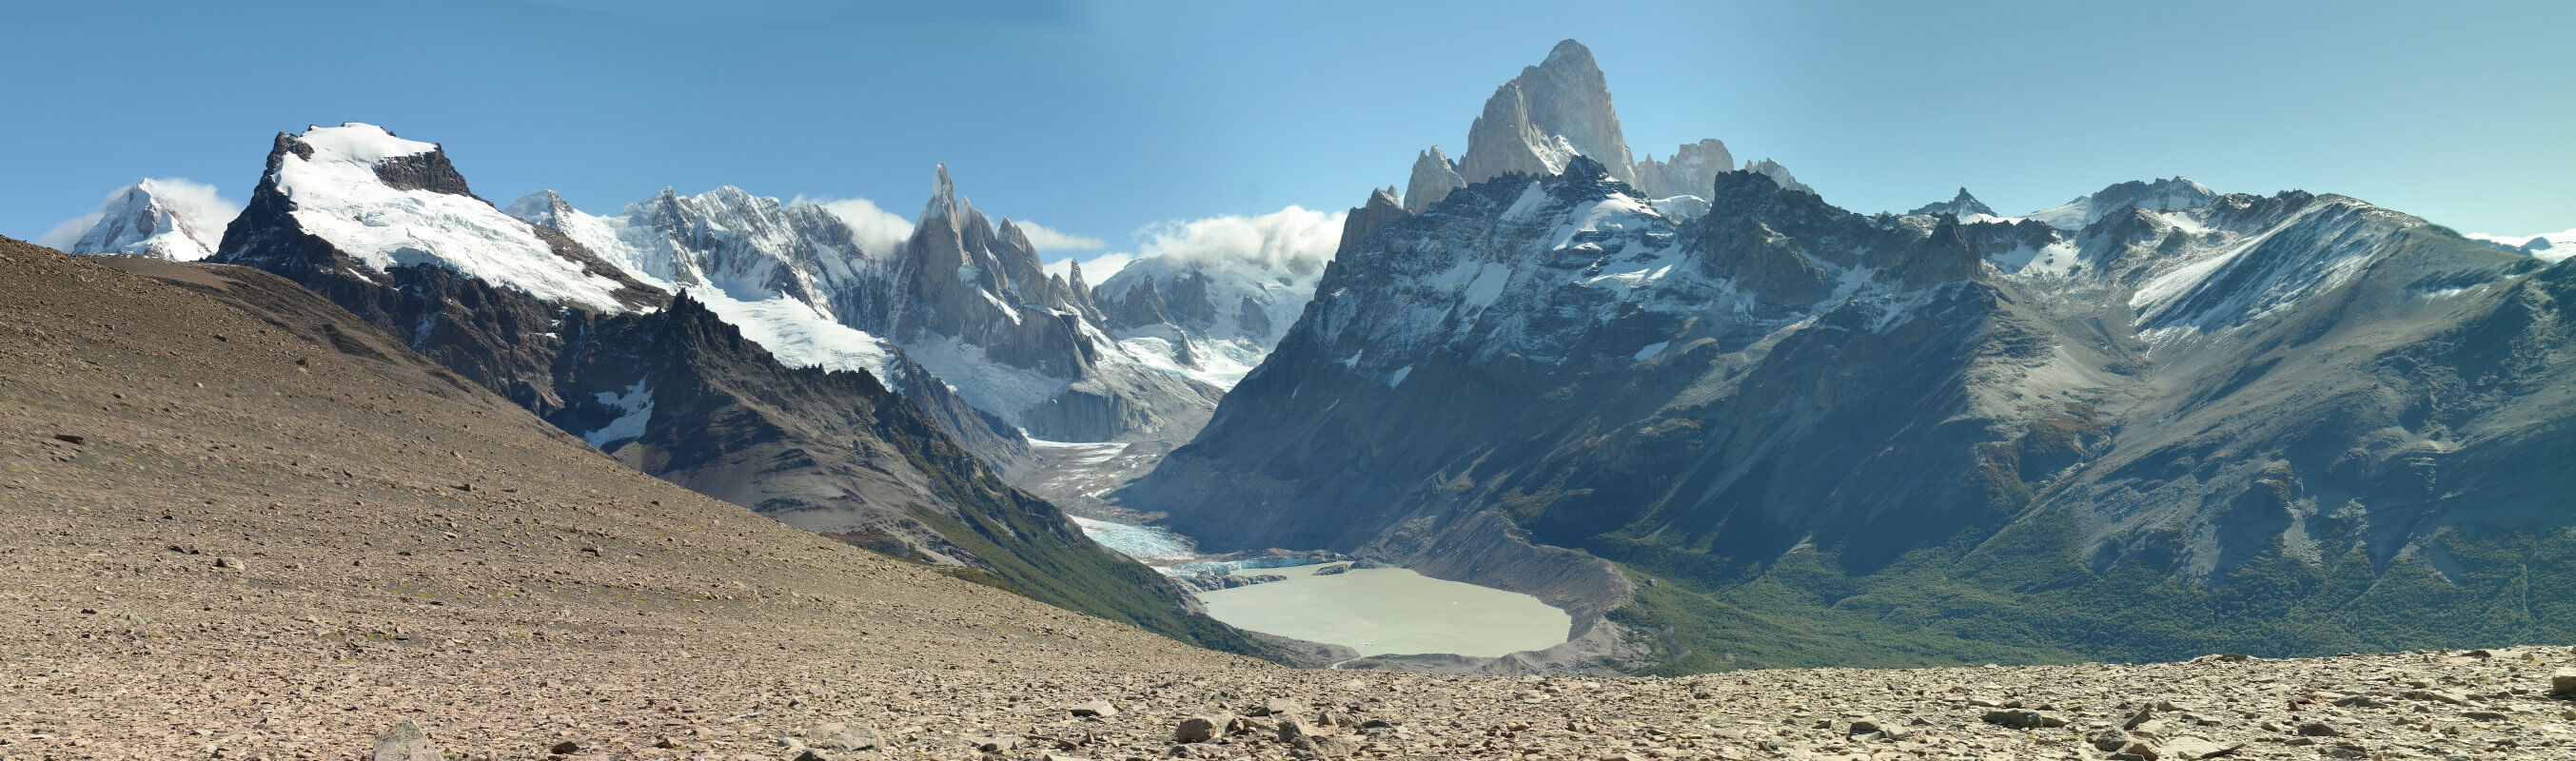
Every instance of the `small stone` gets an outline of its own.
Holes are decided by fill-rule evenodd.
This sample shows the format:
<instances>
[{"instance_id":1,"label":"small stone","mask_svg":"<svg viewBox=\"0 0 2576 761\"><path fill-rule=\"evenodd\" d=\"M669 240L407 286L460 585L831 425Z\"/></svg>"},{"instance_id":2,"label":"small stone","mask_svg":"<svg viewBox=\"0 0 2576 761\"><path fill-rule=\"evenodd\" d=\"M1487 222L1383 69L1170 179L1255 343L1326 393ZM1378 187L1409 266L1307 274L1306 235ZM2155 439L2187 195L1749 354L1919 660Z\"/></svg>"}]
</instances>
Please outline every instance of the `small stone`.
<instances>
[{"instance_id":1,"label":"small stone","mask_svg":"<svg viewBox=\"0 0 2576 761\"><path fill-rule=\"evenodd\" d=\"M2576 668L2557 668L2551 674L2551 692L2565 694L2576 693Z\"/></svg>"},{"instance_id":2,"label":"small stone","mask_svg":"<svg viewBox=\"0 0 2576 761\"><path fill-rule=\"evenodd\" d=\"M583 747L573 741L563 741L549 747L549 752L554 755L570 755L579 752Z\"/></svg>"},{"instance_id":3,"label":"small stone","mask_svg":"<svg viewBox=\"0 0 2576 761\"><path fill-rule=\"evenodd\" d=\"M390 728L376 738L371 761L443 761L443 755L428 739L423 729L415 721L407 720Z\"/></svg>"},{"instance_id":4,"label":"small stone","mask_svg":"<svg viewBox=\"0 0 2576 761\"><path fill-rule=\"evenodd\" d=\"M217 568L240 570L246 568L246 561L238 557L225 556L218 557L215 564Z\"/></svg>"},{"instance_id":5,"label":"small stone","mask_svg":"<svg viewBox=\"0 0 2576 761\"><path fill-rule=\"evenodd\" d=\"M964 739L968 745L983 753L1003 753L1016 748L1019 742L1018 738L1004 737L969 737Z\"/></svg>"},{"instance_id":6,"label":"small stone","mask_svg":"<svg viewBox=\"0 0 2576 761\"><path fill-rule=\"evenodd\" d=\"M1113 718L1119 715L1119 711L1107 701L1099 700L1095 700L1071 706L1067 709L1073 717L1084 717Z\"/></svg>"},{"instance_id":7,"label":"small stone","mask_svg":"<svg viewBox=\"0 0 2576 761\"><path fill-rule=\"evenodd\" d=\"M2343 734L2338 728L2320 721L2311 721L2297 725L2296 730L2298 735L2310 737L2324 737L2339 736Z\"/></svg>"},{"instance_id":8,"label":"small stone","mask_svg":"<svg viewBox=\"0 0 2576 761\"><path fill-rule=\"evenodd\" d=\"M1302 702L1287 698L1269 698L1262 705L1248 712L1255 716L1291 716L1305 714L1306 708Z\"/></svg>"}]
</instances>

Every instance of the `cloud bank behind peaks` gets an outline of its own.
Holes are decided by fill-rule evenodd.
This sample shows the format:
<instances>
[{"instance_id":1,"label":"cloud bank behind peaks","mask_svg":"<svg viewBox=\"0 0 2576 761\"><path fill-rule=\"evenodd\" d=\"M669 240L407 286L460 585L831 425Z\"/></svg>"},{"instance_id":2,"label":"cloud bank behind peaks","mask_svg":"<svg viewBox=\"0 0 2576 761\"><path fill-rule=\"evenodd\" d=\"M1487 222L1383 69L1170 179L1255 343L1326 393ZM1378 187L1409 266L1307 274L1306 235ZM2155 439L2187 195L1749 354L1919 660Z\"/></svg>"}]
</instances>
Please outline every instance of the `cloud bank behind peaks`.
<instances>
[{"instance_id":1,"label":"cloud bank behind peaks","mask_svg":"<svg viewBox=\"0 0 2576 761\"><path fill-rule=\"evenodd\" d=\"M1228 215L1191 220L1176 220L1144 226L1134 233L1141 242L1134 252L1113 252L1081 260L1086 281L1097 285L1135 261L1160 260L1175 265L1195 265L1201 268L1249 270L1311 278L1335 255L1345 214L1314 211L1292 205L1276 212L1255 216ZM1069 257L1046 264L1048 271L1063 276L1075 258Z\"/></svg>"},{"instance_id":2,"label":"cloud bank behind peaks","mask_svg":"<svg viewBox=\"0 0 2576 761\"><path fill-rule=\"evenodd\" d=\"M897 249L910 238L914 225L911 220L883 209L866 198L835 199L831 198L811 198L799 196L793 203L818 205L851 227L862 249L872 255L884 255Z\"/></svg>"},{"instance_id":3,"label":"cloud bank behind peaks","mask_svg":"<svg viewBox=\"0 0 2576 761\"><path fill-rule=\"evenodd\" d=\"M1277 212L1251 217L1229 215L1188 221L1173 221L1141 228L1137 234L1143 240L1136 255L1138 259L1161 259L1209 266L1250 265L1258 269L1282 271L1301 276L1314 274L1335 255L1345 214L1315 211L1292 205Z\"/></svg>"},{"instance_id":4,"label":"cloud bank behind peaks","mask_svg":"<svg viewBox=\"0 0 2576 761\"><path fill-rule=\"evenodd\" d=\"M1099 250L1107 247L1106 242L1097 238L1067 233L1044 227L1032 222L1013 221L1039 251L1077 250Z\"/></svg>"}]
</instances>

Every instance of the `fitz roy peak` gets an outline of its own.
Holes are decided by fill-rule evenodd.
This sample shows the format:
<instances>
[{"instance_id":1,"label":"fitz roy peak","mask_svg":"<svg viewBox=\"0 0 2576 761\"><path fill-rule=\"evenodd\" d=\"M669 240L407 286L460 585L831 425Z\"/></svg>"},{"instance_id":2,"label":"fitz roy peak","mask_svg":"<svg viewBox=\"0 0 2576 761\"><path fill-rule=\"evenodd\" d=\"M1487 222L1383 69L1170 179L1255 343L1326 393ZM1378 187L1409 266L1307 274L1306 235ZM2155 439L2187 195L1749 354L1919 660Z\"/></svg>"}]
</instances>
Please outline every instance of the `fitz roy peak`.
<instances>
[{"instance_id":1,"label":"fitz roy peak","mask_svg":"<svg viewBox=\"0 0 2576 761\"><path fill-rule=\"evenodd\" d=\"M2286 655L2576 637L2576 620L2520 602L2576 594L2576 561L2566 453L2576 450L2576 355L2576 268L2480 244L2415 217L2336 194L2222 194L2183 178L2119 183L2049 210L2004 218L1967 195L1902 216L1838 209L1767 159L1688 188L1705 212L1678 214L1620 162L1615 135L1492 129L1493 117L1550 110L1490 103L1475 130L1525 138L1481 161L1482 141L1458 162L1468 183L1413 211L1381 190L1355 213L1312 302L1267 360L1230 391L1206 429L1117 497L1217 551L1272 547L1345 551L1449 578L1530 593L1576 614L1575 641L1487 669L1553 664L1693 669L2005 659L2171 659L2210 651ZM1529 104L1533 72L1570 60L1566 44L1500 93ZM1596 104L1607 118L1607 89L1538 102ZM1560 158L1530 148L1586 146Z\"/></svg>"},{"instance_id":2,"label":"fitz roy peak","mask_svg":"<svg viewBox=\"0 0 2576 761\"><path fill-rule=\"evenodd\" d=\"M868 265L846 226L814 206L780 204L729 189L688 200L665 193L609 220L581 214L548 193L513 205L513 217L475 195L438 145L399 138L373 125L347 124L278 135L261 182L211 262L267 270L311 290L471 382L498 392L566 432L641 471L805 529L893 555L976 572L1030 597L1211 645L1244 649L1237 634L1193 612L1180 589L1141 565L1094 545L1055 506L1003 482L1005 468L1025 465L1029 444L1009 423L959 401L946 385L875 335L834 321L860 294L833 288Z\"/></svg>"}]
</instances>

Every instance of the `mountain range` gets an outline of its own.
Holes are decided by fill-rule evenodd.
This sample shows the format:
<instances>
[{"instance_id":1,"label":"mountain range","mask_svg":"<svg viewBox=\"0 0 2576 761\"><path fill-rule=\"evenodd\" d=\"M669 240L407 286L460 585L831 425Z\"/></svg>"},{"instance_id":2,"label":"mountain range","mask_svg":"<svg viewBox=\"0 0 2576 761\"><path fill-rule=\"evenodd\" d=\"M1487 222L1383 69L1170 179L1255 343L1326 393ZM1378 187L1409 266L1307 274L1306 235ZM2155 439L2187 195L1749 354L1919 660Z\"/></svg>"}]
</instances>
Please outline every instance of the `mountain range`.
<instances>
[{"instance_id":1,"label":"mountain range","mask_svg":"<svg viewBox=\"0 0 2576 761\"><path fill-rule=\"evenodd\" d=\"M2345 195L2223 193L2181 177L2116 183L2048 209L2006 217L1966 191L1902 214L1847 211L1770 158L1740 161L1715 138L1635 159L1592 52L1570 39L1493 91L1454 160L1436 144L1416 154L1404 189L1378 189L1340 218L1332 256L1145 257L1105 274L1044 266L1023 226L986 216L937 168L924 210L902 237L882 235L821 203L761 197L730 186L690 197L668 189L603 216L541 191L500 208L476 195L440 147L359 122L278 135L250 204L216 236L144 185L114 198L76 249L256 269L308 288L438 365L640 471L840 540L1198 643L1260 653L1255 639L1211 622L1169 580L1087 542L1058 505L1152 515L1209 551L1327 550L1535 596L1575 615L1568 644L1500 659L1359 658L1344 667L1681 673L1741 667L2176 658L2213 651L2290 655L2564 638L2558 600L2576 589L2561 461L2571 453L2565 241L2474 238ZM1126 454L1113 474L1065 475L1104 446Z\"/></svg>"},{"instance_id":2,"label":"mountain range","mask_svg":"<svg viewBox=\"0 0 2576 761\"><path fill-rule=\"evenodd\" d=\"M1730 171L1715 140L1670 163L1629 161L1602 75L1571 40L1493 95L1456 164L1425 151L1404 201L1380 190L1358 211L1310 306L1269 357L1228 394L1205 430L1116 497L1218 551L1278 546L1348 552L1475 583L1527 592L1577 614L1577 639L1534 660L1675 671L1726 667L2051 659L2168 659L2217 650L2282 655L2570 636L2560 603L2576 585L2565 460L2572 452L2568 299L2576 271L2349 197L2293 191L2264 196L2218 192L2183 178L2121 183L2028 216L2002 217L1967 193L1904 215L1847 212L1769 161ZM1670 204L1678 167L1698 202Z\"/></svg>"}]
</instances>

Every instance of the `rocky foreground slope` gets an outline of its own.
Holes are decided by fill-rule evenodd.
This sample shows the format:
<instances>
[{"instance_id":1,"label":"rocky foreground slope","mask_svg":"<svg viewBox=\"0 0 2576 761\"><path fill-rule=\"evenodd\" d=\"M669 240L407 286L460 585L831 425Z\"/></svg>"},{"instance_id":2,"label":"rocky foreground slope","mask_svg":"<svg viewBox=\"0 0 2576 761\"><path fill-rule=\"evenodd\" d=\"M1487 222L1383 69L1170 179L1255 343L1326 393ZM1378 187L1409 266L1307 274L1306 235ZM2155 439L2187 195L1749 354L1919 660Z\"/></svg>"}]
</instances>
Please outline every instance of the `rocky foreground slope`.
<instances>
[{"instance_id":1,"label":"rocky foreground slope","mask_svg":"<svg viewBox=\"0 0 2576 761\"><path fill-rule=\"evenodd\" d=\"M351 323L275 324L170 284L0 239L0 396L0 649L0 759L339 758L981 758L1315 757L1606 758L2071 758L2560 757L2575 750L2567 704L2546 694L2576 651L2559 648L2281 660L2212 658L2177 664L1923 670L1770 670L1670 679L1539 679L1291 669L1213 652L1037 603L828 540L619 466L521 409Z\"/></svg>"}]
</instances>

